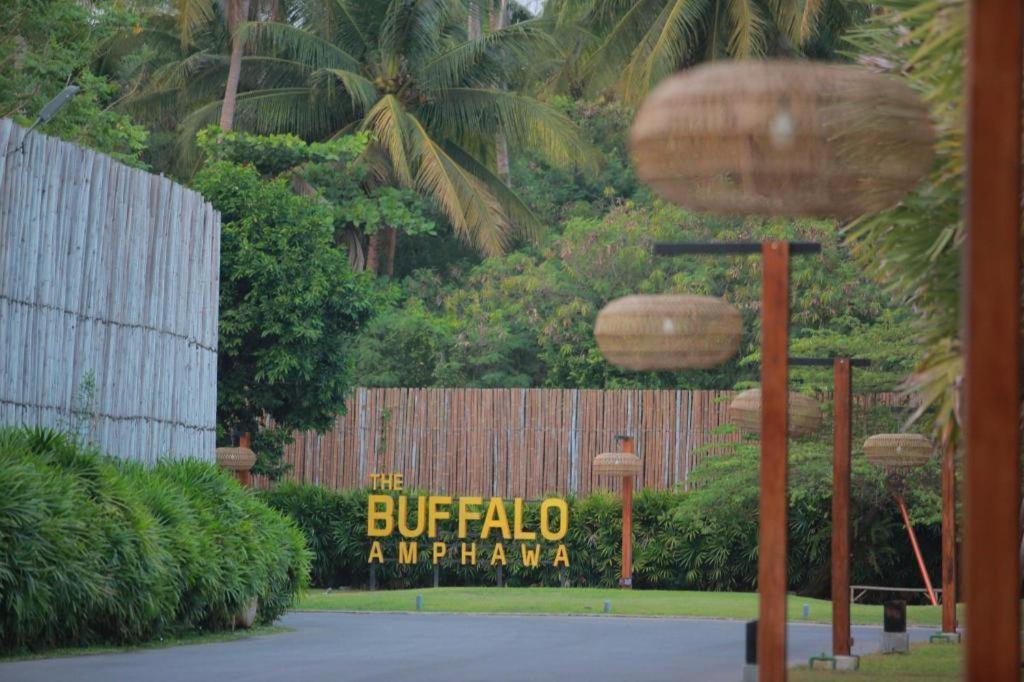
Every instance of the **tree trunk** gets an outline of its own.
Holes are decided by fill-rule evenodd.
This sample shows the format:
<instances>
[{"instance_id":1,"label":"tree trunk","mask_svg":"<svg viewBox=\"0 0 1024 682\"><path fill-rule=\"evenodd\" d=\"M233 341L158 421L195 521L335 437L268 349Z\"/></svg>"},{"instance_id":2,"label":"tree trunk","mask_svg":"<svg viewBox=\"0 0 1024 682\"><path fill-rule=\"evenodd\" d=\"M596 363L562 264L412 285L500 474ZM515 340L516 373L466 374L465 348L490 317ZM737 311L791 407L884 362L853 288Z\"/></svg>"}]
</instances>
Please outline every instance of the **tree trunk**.
<instances>
[{"instance_id":1,"label":"tree trunk","mask_svg":"<svg viewBox=\"0 0 1024 682\"><path fill-rule=\"evenodd\" d=\"M1021 541L1019 547L1019 555L1021 563L1020 571L1021 577L1021 582L1024 583L1024 531L1019 530ZM1024 499L1022 499L1019 515L1019 522L1018 529L1024 529Z\"/></svg>"},{"instance_id":2,"label":"tree trunk","mask_svg":"<svg viewBox=\"0 0 1024 682\"><path fill-rule=\"evenodd\" d=\"M509 157L508 142L503 130L499 129L496 133L496 167L498 176L506 186L511 187L511 183Z\"/></svg>"},{"instance_id":3,"label":"tree trunk","mask_svg":"<svg viewBox=\"0 0 1024 682\"><path fill-rule=\"evenodd\" d=\"M348 259L350 267L354 272L363 272L366 268L366 258L361 240L361 233L351 228L346 228L343 234L341 243L345 244L348 254Z\"/></svg>"},{"instance_id":4,"label":"tree trunk","mask_svg":"<svg viewBox=\"0 0 1024 682\"><path fill-rule=\"evenodd\" d=\"M227 131L231 130L236 109L237 94L239 83L244 44L238 37L238 26L248 18L250 0L231 0L228 5L228 16L229 28L232 38L232 48L229 65L229 69L221 111L220 122L221 129Z\"/></svg>"},{"instance_id":5,"label":"tree trunk","mask_svg":"<svg viewBox=\"0 0 1024 682\"><path fill-rule=\"evenodd\" d=\"M505 185L511 187L508 141L504 131L500 129L496 132L495 143L496 165L497 174ZM499 0L497 11L491 15L491 30L499 30L507 27L509 18L508 13L508 0ZM504 84L500 84L499 88L504 89Z\"/></svg>"},{"instance_id":6,"label":"tree trunk","mask_svg":"<svg viewBox=\"0 0 1024 682\"><path fill-rule=\"evenodd\" d=\"M482 29L481 24L480 9L478 1L471 1L469 7L467 33L468 40L478 40L482 35Z\"/></svg>"},{"instance_id":7,"label":"tree trunk","mask_svg":"<svg viewBox=\"0 0 1024 682\"><path fill-rule=\"evenodd\" d=\"M384 228L385 236L385 258L382 273L392 278L394 274L394 266L397 243L397 230L392 227Z\"/></svg>"},{"instance_id":8,"label":"tree trunk","mask_svg":"<svg viewBox=\"0 0 1024 682\"><path fill-rule=\"evenodd\" d=\"M383 230L378 230L369 237L366 259L365 271L377 274L379 269L380 259L380 253L382 244Z\"/></svg>"}]
</instances>

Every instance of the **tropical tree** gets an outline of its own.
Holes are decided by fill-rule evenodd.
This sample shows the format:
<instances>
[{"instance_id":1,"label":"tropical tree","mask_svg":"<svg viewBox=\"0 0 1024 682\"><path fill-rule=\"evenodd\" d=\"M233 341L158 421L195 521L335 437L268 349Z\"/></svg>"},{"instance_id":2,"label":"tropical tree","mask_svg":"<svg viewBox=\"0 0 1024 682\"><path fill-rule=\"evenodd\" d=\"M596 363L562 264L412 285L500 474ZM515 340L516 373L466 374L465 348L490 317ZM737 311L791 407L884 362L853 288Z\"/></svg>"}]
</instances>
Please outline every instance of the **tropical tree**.
<instances>
[{"instance_id":1,"label":"tropical tree","mask_svg":"<svg viewBox=\"0 0 1024 682\"><path fill-rule=\"evenodd\" d=\"M658 81L679 69L713 59L777 56L833 58L842 32L866 13L866 3L850 0L550 0L543 13L555 32L568 38L559 42L564 48L565 65L556 71L553 80L577 93L600 94L612 89L630 103L637 103Z\"/></svg>"},{"instance_id":2,"label":"tropical tree","mask_svg":"<svg viewBox=\"0 0 1024 682\"><path fill-rule=\"evenodd\" d=\"M934 0L887 0L885 7L870 23L850 36L866 65L905 76L929 103L939 138L933 170L915 191L892 209L864 217L847 227L848 241L865 270L887 285L896 297L914 308L918 319L918 342L925 350L923 359L909 379L908 387L919 392L921 407L915 417L927 414L934 424L936 435L951 435L947 427L955 425L958 387L962 370L959 337L959 251L964 233L960 210L964 176L963 137L963 71L967 5L960 0L941 2Z\"/></svg>"},{"instance_id":3,"label":"tropical tree","mask_svg":"<svg viewBox=\"0 0 1024 682\"><path fill-rule=\"evenodd\" d=\"M414 189L431 200L450 222L456 234L486 254L503 253L518 237L536 232L540 226L530 210L497 176L493 161L496 136L501 130L511 147L526 146L541 153L547 161L564 166L592 165L592 152L567 115L531 97L495 84L514 81L517 73L535 52L545 49L551 41L536 19L515 23L467 38L467 7L451 0L381 0L369 3L352 0L311 0L294 8L289 22L249 22L238 33L264 65L262 79L238 94L235 125L259 133L291 132L308 139L321 139L353 131L368 131L376 141L369 156L377 182ZM186 138L214 119L223 104L218 100L197 108L183 123Z\"/></svg>"},{"instance_id":4,"label":"tropical tree","mask_svg":"<svg viewBox=\"0 0 1024 682\"><path fill-rule=\"evenodd\" d=\"M219 119L219 125L224 131L232 130L237 101L245 42L238 30L259 8L259 0L255 4L250 0L176 0L175 5L178 31L180 36L182 48L186 49L192 45L194 34L203 30L212 22L223 22L230 42L230 52L227 62L228 67ZM274 3L274 11L276 15L278 4Z\"/></svg>"}]
</instances>

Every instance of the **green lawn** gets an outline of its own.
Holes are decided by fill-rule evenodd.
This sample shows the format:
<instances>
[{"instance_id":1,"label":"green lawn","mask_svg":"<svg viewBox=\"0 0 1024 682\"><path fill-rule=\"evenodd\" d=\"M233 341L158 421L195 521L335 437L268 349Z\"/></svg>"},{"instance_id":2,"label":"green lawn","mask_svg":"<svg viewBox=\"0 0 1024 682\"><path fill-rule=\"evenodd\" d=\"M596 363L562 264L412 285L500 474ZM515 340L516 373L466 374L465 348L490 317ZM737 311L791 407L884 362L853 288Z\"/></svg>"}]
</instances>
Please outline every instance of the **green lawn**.
<instances>
[{"instance_id":1,"label":"green lawn","mask_svg":"<svg viewBox=\"0 0 1024 682\"><path fill-rule=\"evenodd\" d=\"M326 593L322 590L310 590L301 597L297 607L301 610L376 611L414 611L417 595L423 595L423 610L437 612L545 614L602 614L605 599L611 601L612 615L705 617L747 620L757 617L757 593L739 593L567 588L468 588L356 591L343 590ZM794 621L802 621L802 605L810 605L808 622L831 622L831 602L792 596L789 600L789 618ZM911 606L908 610L908 623L923 626L939 626L941 615L939 607ZM882 606L853 604L851 618L854 624L882 624Z\"/></svg>"},{"instance_id":2,"label":"green lawn","mask_svg":"<svg viewBox=\"0 0 1024 682\"><path fill-rule=\"evenodd\" d=\"M829 670L810 670L803 668L791 671L788 678L793 682L814 682L841 678L844 682L848 680L880 680L884 682L909 682L959 680L961 676L962 656L962 646L954 644L923 644L914 646L909 655L888 655L878 654L861 657L859 671L838 674Z\"/></svg>"},{"instance_id":3,"label":"green lawn","mask_svg":"<svg viewBox=\"0 0 1024 682\"><path fill-rule=\"evenodd\" d=\"M129 646L110 646L66 647L35 652L7 654L0 654L0 661L7 662L21 660L119 653L176 646L240 640L252 637L293 631L293 629L285 626L270 625L266 626L256 626L247 630L217 631L205 633L193 633L175 637L169 637Z\"/></svg>"}]
</instances>

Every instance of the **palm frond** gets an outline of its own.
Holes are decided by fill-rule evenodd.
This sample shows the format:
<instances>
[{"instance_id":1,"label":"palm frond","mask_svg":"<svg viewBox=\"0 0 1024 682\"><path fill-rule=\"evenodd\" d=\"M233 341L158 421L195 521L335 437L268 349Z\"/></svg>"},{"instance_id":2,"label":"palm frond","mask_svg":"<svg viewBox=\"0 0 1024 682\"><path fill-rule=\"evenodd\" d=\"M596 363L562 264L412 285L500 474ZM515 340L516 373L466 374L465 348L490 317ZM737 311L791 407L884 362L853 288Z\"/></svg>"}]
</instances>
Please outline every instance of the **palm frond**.
<instances>
[{"instance_id":1,"label":"palm frond","mask_svg":"<svg viewBox=\"0 0 1024 682\"><path fill-rule=\"evenodd\" d=\"M767 5L772 22L782 35L786 37L793 46L800 44L802 23L801 25L802 15L795 0L768 0ZM806 0L810 3L815 0Z\"/></svg>"},{"instance_id":2,"label":"palm frond","mask_svg":"<svg viewBox=\"0 0 1024 682\"><path fill-rule=\"evenodd\" d=\"M687 58L692 58L700 44L704 26L704 14L708 5L708 0L674 0L666 4L659 16L635 49L623 73L623 90L626 101L638 103L655 84L678 69Z\"/></svg>"},{"instance_id":3,"label":"palm frond","mask_svg":"<svg viewBox=\"0 0 1024 682\"><path fill-rule=\"evenodd\" d=\"M393 94L384 96L366 113L361 128L373 132L378 143L387 150L392 166L392 171L398 182L408 187L414 186L414 172L409 153L411 144L409 140L410 134L408 118L401 104Z\"/></svg>"},{"instance_id":4,"label":"palm frond","mask_svg":"<svg viewBox=\"0 0 1024 682\"><path fill-rule=\"evenodd\" d=\"M151 76L151 84L158 89L175 88L184 87L195 75L215 66L227 66L229 57L227 55L206 50L200 50L180 60L170 62L157 69Z\"/></svg>"},{"instance_id":5,"label":"palm frond","mask_svg":"<svg viewBox=\"0 0 1024 682\"><path fill-rule=\"evenodd\" d=\"M311 106L311 102L314 98L314 93L308 86L244 92L238 95L235 128L259 134L272 134L290 132L309 139L318 139L327 135L335 122L328 112L321 107ZM222 101L215 101L197 109L184 119L180 128L181 136L186 140L193 139L198 131L208 125L216 123L219 117Z\"/></svg>"},{"instance_id":6,"label":"palm frond","mask_svg":"<svg viewBox=\"0 0 1024 682\"><path fill-rule=\"evenodd\" d=\"M337 24L333 29L335 33L332 37L341 45L352 46L348 51L354 55L361 54L373 48L375 38L365 29L365 3L358 0L356 6L349 0L326 0L338 14L337 19Z\"/></svg>"},{"instance_id":7,"label":"palm frond","mask_svg":"<svg viewBox=\"0 0 1024 682\"><path fill-rule=\"evenodd\" d=\"M334 68L326 68L312 74L311 81L314 85L322 85L326 78L336 79L341 84L353 104L353 108L359 111L368 111L378 100L380 95L374 83L358 73L349 70Z\"/></svg>"},{"instance_id":8,"label":"palm frond","mask_svg":"<svg viewBox=\"0 0 1024 682\"><path fill-rule=\"evenodd\" d=\"M728 51L732 56L744 58L765 55L766 41L765 33L766 23L755 0L727 0L728 12L733 25L729 40Z\"/></svg>"},{"instance_id":9,"label":"palm frond","mask_svg":"<svg viewBox=\"0 0 1024 682\"><path fill-rule=\"evenodd\" d=\"M527 146L539 152L550 162L564 167L575 164L586 170L594 170L597 166L597 153L583 138L578 128L566 115L537 100L515 92L489 88L449 88L434 102L424 108L424 117L430 124L431 129L442 131L454 139L464 139L469 135L492 136L500 130L504 132L510 144Z\"/></svg>"},{"instance_id":10,"label":"palm frond","mask_svg":"<svg viewBox=\"0 0 1024 682\"><path fill-rule=\"evenodd\" d=\"M182 47L186 47L192 44L193 34L197 28L214 19L216 15L215 6L217 0L174 0L179 33Z\"/></svg>"},{"instance_id":11,"label":"palm frond","mask_svg":"<svg viewBox=\"0 0 1024 682\"><path fill-rule=\"evenodd\" d=\"M619 81L623 70L630 62L637 45L647 33L649 28L660 14L661 9L657 0L638 0L628 10L624 11L608 32L604 34L602 41L586 60L583 69L583 75L587 82L588 92L592 95L599 95Z\"/></svg>"},{"instance_id":12,"label":"palm frond","mask_svg":"<svg viewBox=\"0 0 1024 682\"><path fill-rule=\"evenodd\" d=\"M487 54L494 51L501 51L512 57L514 63L523 64L536 57L538 52L552 48L551 38L540 19L517 23L482 35L479 39L463 41L437 55L420 66L413 63L412 67L424 89L441 89L463 84L472 75L477 82L485 82L491 74L483 75L477 69Z\"/></svg>"},{"instance_id":13,"label":"palm frond","mask_svg":"<svg viewBox=\"0 0 1024 682\"><path fill-rule=\"evenodd\" d=\"M801 43L807 42L813 34L821 13L824 0L806 0L801 17L799 38Z\"/></svg>"},{"instance_id":14,"label":"palm frond","mask_svg":"<svg viewBox=\"0 0 1024 682\"><path fill-rule=\"evenodd\" d=\"M497 255L503 253L511 243L514 236L514 228L504 211L501 203L484 182L450 156L443 147L436 142L419 122L409 116L408 125L413 153L417 162L415 186L418 191L432 200L448 218L456 234L465 241L489 255Z\"/></svg>"},{"instance_id":15,"label":"palm frond","mask_svg":"<svg viewBox=\"0 0 1024 682\"><path fill-rule=\"evenodd\" d=\"M357 59L339 47L307 30L279 22L248 22L239 27L239 35L255 52L268 52L276 56L289 58L305 64L312 70L334 68L360 73L362 66Z\"/></svg>"},{"instance_id":16,"label":"palm frond","mask_svg":"<svg viewBox=\"0 0 1024 682\"><path fill-rule=\"evenodd\" d=\"M495 197L501 205L504 212L516 229L516 235L531 240L537 239L543 230L543 226L533 212L520 197L505 184L502 179L464 150L452 144L446 144L445 149L452 158L483 182L486 187Z\"/></svg>"}]
</instances>

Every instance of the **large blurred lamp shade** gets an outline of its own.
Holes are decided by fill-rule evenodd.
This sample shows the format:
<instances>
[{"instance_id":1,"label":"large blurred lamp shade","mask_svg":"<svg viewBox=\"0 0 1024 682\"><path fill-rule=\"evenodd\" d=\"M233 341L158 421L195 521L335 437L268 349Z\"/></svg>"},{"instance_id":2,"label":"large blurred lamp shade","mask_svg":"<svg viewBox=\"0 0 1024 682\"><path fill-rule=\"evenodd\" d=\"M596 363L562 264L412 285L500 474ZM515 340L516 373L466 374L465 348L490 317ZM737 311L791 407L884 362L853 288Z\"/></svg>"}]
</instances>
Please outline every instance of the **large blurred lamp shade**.
<instances>
[{"instance_id":1,"label":"large blurred lamp shade","mask_svg":"<svg viewBox=\"0 0 1024 682\"><path fill-rule=\"evenodd\" d=\"M792 437L808 435L816 431L822 422L822 413L819 403L812 397L790 391L788 395L788 435ZM759 434L761 430L761 415L762 395L760 389L750 389L737 394L729 405L727 412L729 422L748 432Z\"/></svg>"},{"instance_id":2,"label":"large blurred lamp shade","mask_svg":"<svg viewBox=\"0 0 1024 682\"><path fill-rule=\"evenodd\" d=\"M720 61L688 69L668 79L652 91L638 111L630 136L631 154L639 176L663 198L693 210L726 214L832 218L850 218L894 206L926 173L932 160L934 136L925 103L901 80L853 66L782 60Z\"/></svg>"},{"instance_id":3,"label":"large blurred lamp shade","mask_svg":"<svg viewBox=\"0 0 1024 682\"><path fill-rule=\"evenodd\" d=\"M895 434L877 434L869 437L864 444L864 453L868 460L873 464L890 469L904 469L924 465L932 458L934 451L931 441L923 435L908 433L897 433Z\"/></svg>"},{"instance_id":4,"label":"large blurred lamp shade","mask_svg":"<svg viewBox=\"0 0 1024 682\"><path fill-rule=\"evenodd\" d=\"M633 453L616 452L618 453L602 453L596 456L593 463L594 473L598 475L615 476L636 476L640 474L642 467L640 457Z\"/></svg>"},{"instance_id":5,"label":"large blurred lamp shade","mask_svg":"<svg viewBox=\"0 0 1024 682\"><path fill-rule=\"evenodd\" d=\"M703 369L718 366L737 353L742 330L741 314L722 299L687 295L651 295L646 296L629 296L612 301L601 310L596 320L594 332L600 352L611 364L637 371L660 370Z\"/></svg>"}]
</instances>

